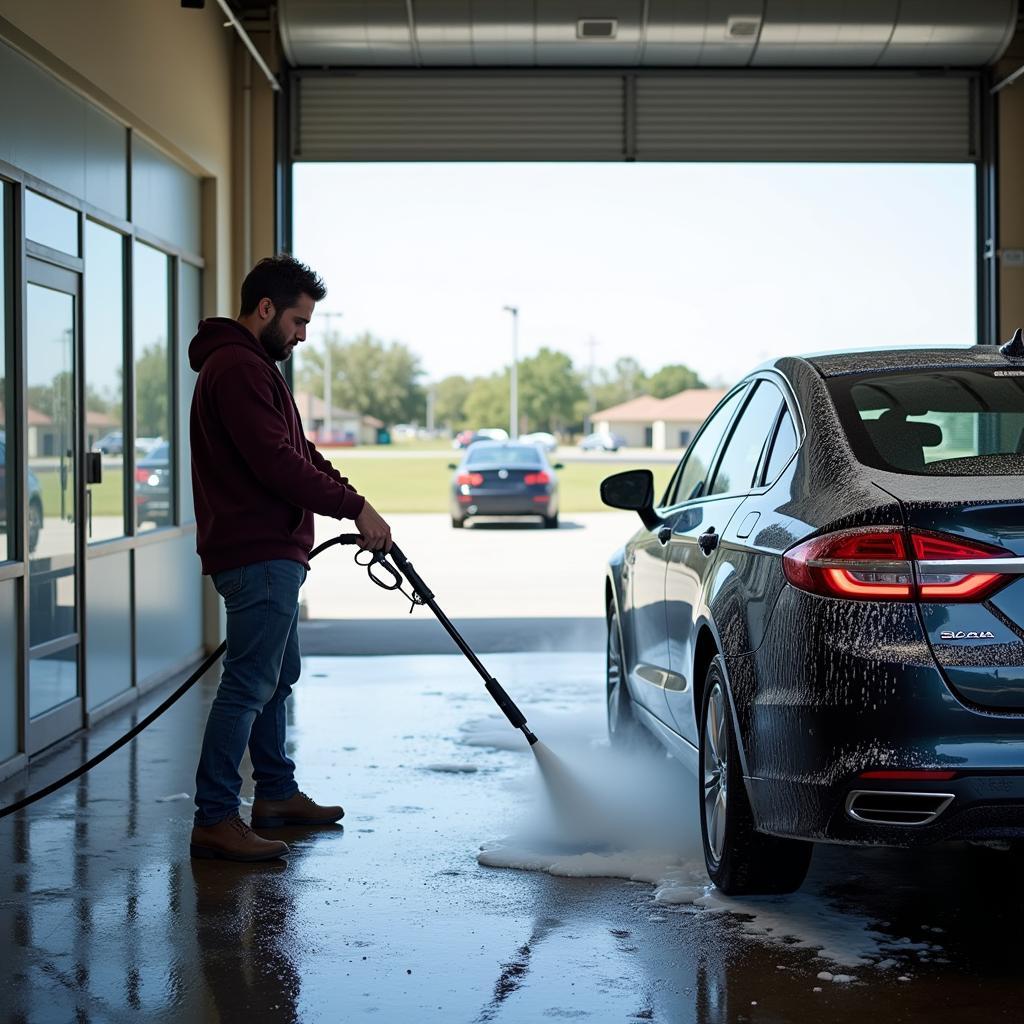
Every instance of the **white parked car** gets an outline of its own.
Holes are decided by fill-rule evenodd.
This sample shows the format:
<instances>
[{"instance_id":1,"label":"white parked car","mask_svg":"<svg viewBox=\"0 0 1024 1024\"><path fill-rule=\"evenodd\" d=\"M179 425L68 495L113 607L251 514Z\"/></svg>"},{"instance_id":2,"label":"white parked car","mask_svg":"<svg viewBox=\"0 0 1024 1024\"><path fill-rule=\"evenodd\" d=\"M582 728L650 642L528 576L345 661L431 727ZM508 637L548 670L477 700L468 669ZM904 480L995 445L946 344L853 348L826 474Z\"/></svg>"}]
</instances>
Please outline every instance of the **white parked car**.
<instances>
[{"instance_id":1,"label":"white parked car","mask_svg":"<svg viewBox=\"0 0 1024 1024\"><path fill-rule=\"evenodd\" d=\"M579 447L583 450L594 450L616 452L624 443L622 438L612 433L606 433L596 432L588 435L581 440Z\"/></svg>"},{"instance_id":2,"label":"white parked car","mask_svg":"<svg viewBox=\"0 0 1024 1024\"><path fill-rule=\"evenodd\" d=\"M535 432L527 434L521 435L518 440L524 443L530 443L540 445L546 452L554 452L557 448L558 442L554 435L547 432Z\"/></svg>"}]
</instances>

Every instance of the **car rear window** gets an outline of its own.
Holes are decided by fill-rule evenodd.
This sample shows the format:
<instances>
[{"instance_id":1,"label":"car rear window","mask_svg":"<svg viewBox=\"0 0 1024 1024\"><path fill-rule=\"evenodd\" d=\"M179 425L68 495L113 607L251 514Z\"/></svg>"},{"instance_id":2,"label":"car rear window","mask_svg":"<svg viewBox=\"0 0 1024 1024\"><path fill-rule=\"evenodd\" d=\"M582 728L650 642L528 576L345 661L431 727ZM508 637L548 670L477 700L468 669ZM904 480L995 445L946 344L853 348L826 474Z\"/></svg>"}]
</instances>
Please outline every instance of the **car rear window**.
<instances>
[{"instance_id":1,"label":"car rear window","mask_svg":"<svg viewBox=\"0 0 1024 1024\"><path fill-rule=\"evenodd\" d=\"M947 370L835 378L828 383L855 455L861 463L892 472L915 475L1017 475L1024 467L1024 370L955 369Z\"/></svg>"},{"instance_id":2,"label":"car rear window","mask_svg":"<svg viewBox=\"0 0 1024 1024\"><path fill-rule=\"evenodd\" d=\"M542 464L537 446L531 445L488 445L470 448L467 455L467 465L491 465L513 467L538 467Z\"/></svg>"}]
</instances>

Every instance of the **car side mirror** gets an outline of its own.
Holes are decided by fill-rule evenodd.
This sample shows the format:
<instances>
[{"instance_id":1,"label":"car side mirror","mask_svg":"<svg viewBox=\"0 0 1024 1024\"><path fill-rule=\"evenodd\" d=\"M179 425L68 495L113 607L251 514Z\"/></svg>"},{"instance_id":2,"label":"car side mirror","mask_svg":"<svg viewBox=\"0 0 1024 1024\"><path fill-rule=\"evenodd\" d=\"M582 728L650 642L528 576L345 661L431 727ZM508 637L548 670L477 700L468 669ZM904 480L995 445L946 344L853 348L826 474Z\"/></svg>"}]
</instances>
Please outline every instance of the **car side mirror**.
<instances>
[{"instance_id":1,"label":"car side mirror","mask_svg":"<svg viewBox=\"0 0 1024 1024\"><path fill-rule=\"evenodd\" d=\"M449 463L447 467L450 470L456 470L457 468L457 464L451 463Z\"/></svg>"},{"instance_id":2,"label":"car side mirror","mask_svg":"<svg viewBox=\"0 0 1024 1024\"><path fill-rule=\"evenodd\" d=\"M560 463L555 463L552 468L557 471L559 470L563 470L564 468L564 464Z\"/></svg>"},{"instance_id":3,"label":"car side mirror","mask_svg":"<svg viewBox=\"0 0 1024 1024\"><path fill-rule=\"evenodd\" d=\"M636 511L647 528L652 529L660 523L660 519L654 510L654 485L652 472L648 469L635 469L611 475L600 483L600 499L607 505L614 508Z\"/></svg>"}]
</instances>

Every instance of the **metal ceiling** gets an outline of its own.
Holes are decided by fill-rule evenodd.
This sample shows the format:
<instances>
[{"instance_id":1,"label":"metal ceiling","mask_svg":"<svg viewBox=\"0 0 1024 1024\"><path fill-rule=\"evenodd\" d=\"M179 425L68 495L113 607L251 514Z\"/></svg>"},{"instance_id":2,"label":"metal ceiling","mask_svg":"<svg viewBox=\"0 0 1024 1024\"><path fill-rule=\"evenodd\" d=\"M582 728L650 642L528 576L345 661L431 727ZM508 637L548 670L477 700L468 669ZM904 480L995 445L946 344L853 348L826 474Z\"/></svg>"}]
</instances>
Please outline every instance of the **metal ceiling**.
<instances>
[{"instance_id":1,"label":"metal ceiling","mask_svg":"<svg viewBox=\"0 0 1024 1024\"><path fill-rule=\"evenodd\" d=\"M1006 49L1018 22L1018 0L279 0L279 24L284 52L294 67L477 67L860 68L981 67L994 63Z\"/></svg>"}]
</instances>

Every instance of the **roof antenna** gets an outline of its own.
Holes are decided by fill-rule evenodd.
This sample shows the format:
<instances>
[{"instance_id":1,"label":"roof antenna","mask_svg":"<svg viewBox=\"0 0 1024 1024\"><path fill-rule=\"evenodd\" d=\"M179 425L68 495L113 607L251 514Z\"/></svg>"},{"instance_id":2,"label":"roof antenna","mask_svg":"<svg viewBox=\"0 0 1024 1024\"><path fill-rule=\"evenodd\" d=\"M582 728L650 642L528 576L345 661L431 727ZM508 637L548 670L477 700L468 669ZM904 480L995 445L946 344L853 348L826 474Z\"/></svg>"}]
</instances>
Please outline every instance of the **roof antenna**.
<instances>
[{"instance_id":1,"label":"roof antenna","mask_svg":"<svg viewBox=\"0 0 1024 1024\"><path fill-rule=\"evenodd\" d=\"M1022 329L1018 328L1009 341L1000 346L999 351L1005 357L1018 359L1024 357L1024 337L1022 337Z\"/></svg>"}]
</instances>

